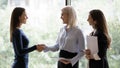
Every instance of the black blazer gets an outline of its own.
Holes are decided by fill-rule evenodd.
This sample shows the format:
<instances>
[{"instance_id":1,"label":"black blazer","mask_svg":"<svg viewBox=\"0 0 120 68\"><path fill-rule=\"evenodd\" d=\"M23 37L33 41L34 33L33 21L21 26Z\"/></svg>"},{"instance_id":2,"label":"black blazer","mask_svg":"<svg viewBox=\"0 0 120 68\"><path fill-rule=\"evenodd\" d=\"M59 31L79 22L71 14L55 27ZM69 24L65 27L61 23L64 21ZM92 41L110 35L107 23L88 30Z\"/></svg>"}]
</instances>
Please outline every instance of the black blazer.
<instances>
[{"instance_id":1,"label":"black blazer","mask_svg":"<svg viewBox=\"0 0 120 68\"><path fill-rule=\"evenodd\" d=\"M107 46L108 46L107 42L107 38L104 33L100 31L96 31L93 35L93 31L92 34L92 36L97 36L98 38L98 46L99 52L98 50L98 55L101 59L102 60L98 60L90 59L89 62L89 68L109 68L108 62L107 59L107 55L106 57L107 53Z\"/></svg>"}]
</instances>

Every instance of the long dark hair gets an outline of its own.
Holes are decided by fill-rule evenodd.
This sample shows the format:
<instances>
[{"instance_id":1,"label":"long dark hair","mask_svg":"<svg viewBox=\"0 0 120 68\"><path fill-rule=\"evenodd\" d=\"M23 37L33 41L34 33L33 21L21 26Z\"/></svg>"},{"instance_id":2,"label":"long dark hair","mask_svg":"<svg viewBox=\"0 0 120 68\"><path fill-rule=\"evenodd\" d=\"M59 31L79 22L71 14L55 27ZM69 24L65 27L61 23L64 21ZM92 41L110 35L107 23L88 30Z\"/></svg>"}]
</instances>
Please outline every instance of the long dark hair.
<instances>
[{"instance_id":1,"label":"long dark hair","mask_svg":"<svg viewBox=\"0 0 120 68\"><path fill-rule=\"evenodd\" d=\"M98 9L93 9L95 10L91 10L90 13L90 14L94 21L96 21L95 27L94 28L101 31L105 34L107 38L108 48L110 47L111 39L108 32L107 23L104 15L102 11Z\"/></svg>"},{"instance_id":2,"label":"long dark hair","mask_svg":"<svg viewBox=\"0 0 120 68\"><path fill-rule=\"evenodd\" d=\"M21 7L17 7L15 8L14 8L11 15L10 26L10 42L12 42L12 34L15 29L20 26L21 23L20 22L19 18L25 10L25 9Z\"/></svg>"}]
</instances>

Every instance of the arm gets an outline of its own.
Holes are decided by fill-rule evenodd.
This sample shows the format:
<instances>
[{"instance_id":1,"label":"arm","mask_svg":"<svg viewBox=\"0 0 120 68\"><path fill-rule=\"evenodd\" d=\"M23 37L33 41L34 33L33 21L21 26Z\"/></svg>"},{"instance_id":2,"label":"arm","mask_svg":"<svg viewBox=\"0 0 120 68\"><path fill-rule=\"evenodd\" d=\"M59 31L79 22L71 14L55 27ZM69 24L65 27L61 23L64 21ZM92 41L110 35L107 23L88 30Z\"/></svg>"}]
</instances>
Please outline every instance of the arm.
<instances>
[{"instance_id":1,"label":"arm","mask_svg":"<svg viewBox=\"0 0 120 68\"><path fill-rule=\"evenodd\" d=\"M45 47L44 52L51 51L53 51L54 52L59 50L59 46L56 42L56 45L50 47L46 46Z\"/></svg>"},{"instance_id":2,"label":"arm","mask_svg":"<svg viewBox=\"0 0 120 68\"><path fill-rule=\"evenodd\" d=\"M61 29L58 35L58 37L55 45L50 47L49 46L45 46L44 52L50 51L54 51L52 52L57 51L59 50L59 44L60 34L62 30L63 29Z\"/></svg>"},{"instance_id":3,"label":"arm","mask_svg":"<svg viewBox=\"0 0 120 68\"><path fill-rule=\"evenodd\" d=\"M29 48L24 48L23 45L22 35L20 30L16 30L13 36L13 41L14 49L17 55L21 56L27 53L31 52L36 49L36 46L33 46Z\"/></svg>"},{"instance_id":4,"label":"arm","mask_svg":"<svg viewBox=\"0 0 120 68\"><path fill-rule=\"evenodd\" d=\"M84 54L83 50L85 49L85 43L83 34L81 30L80 30L77 35L78 41L78 45L79 51L77 55L71 59L70 60L70 61L72 65L73 66L78 60L82 58Z\"/></svg>"},{"instance_id":5,"label":"arm","mask_svg":"<svg viewBox=\"0 0 120 68\"><path fill-rule=\"evenodd\" d=\"M99 33L101 34L98 34L98 46L99 50L98 54L100 58L104 57L106 55L107 49L107 38L103 33Z\"/></svg>"}]
</instances>

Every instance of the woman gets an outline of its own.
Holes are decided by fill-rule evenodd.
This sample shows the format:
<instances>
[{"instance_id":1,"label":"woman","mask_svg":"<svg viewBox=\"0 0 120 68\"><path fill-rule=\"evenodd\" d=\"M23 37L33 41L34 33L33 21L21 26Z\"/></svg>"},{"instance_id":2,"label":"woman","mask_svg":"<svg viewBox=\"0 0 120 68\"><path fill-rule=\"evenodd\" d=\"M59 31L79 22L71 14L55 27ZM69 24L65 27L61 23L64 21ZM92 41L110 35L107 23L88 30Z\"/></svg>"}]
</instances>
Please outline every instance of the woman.
<instances>
[{"instance_id":1,"label":"woman","mask_svg":"<svg viewBox=\"0 0 120 68\"><path fill-rule=\"evenodd\" d=\"M102 11L97 9L93 10L92 9L89 13L88 19L87 20L91 26L92 26L94 30L93 31L91 34L91 36L96 36L98 39L98 50L99 50L97 54L98 58L99 59L95 58L97 57L91 54L89 49L87 49L85 53L86 53L86 57L89 61L89 68L109 68L108 62L107 59L107 49L110 48L111 39L108 32L106 20L104 15Z\"/></svg>"},{"instance_id":2,"label":"woman","mask_svg":"<svg viewBox=\"0 0 120 68\"><path fill-rule=\"evenodd\" d=\"M62 10L61 19L63 20L63 24L67 24L63 27L62 27L59 33L56 44L52 47L45 46L44 52L45 51L56 51L60 50L59 54L59 58L60 58L58 62L58 67L56 68L77 68L79 67L79 63L78 63L80 58L84 55L83 51L85 47L83 46L85 45L84 41L84 37L82 32L78 26L76 26L76 14L74 9L72 8L74 7L68 6L64 7Z\"/></svg>"},{"instance_id":3,"label":"woman","mask_svg":"<svg viewBox=\"0 0 120 68\"><path fill-rule=\"evenodd\" d=\"M31 46L33 47L28 48L29 42L28 38L26 36L22 30L23 29L20 29L22 25L22 24L26 24L26 19L29 17L27 17L25 9L20 7L18 7L14 8L14 9L11 16L10 27L10 41L12 42L14 50L15 56L14 63L12 67L13 68L28 68L28 53L33 51L37 49L39 51L41 51L41 47L40 47L37 45Z\"/></svg>"}]
</instances>

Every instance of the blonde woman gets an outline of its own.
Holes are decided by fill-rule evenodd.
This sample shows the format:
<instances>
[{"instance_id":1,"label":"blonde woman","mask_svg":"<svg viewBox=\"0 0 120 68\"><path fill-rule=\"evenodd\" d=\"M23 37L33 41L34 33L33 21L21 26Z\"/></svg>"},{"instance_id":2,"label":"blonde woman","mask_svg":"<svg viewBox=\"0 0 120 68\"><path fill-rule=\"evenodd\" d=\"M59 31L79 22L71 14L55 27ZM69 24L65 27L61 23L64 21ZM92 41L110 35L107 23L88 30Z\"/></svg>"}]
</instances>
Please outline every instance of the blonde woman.
<instances>
[{"instance_id":1,"label":"blonde woman","mask_svg":"<svg viewBox=\"0 0 120 68\"><path fill-rule=\"evenodd\" d=\"M59 54L59 58L60 58L58 62L58 67L56 68L79 68L79 59L84 55L83 51L85 47L84 38L83 34L80 28L76 25L76 21L77 17L76 18L76 13L73 7L69 6L64 6L66 7L62 8L61 19L63 20L63 24L67 24L61 28L59 34L55 45L51 47L45 46L44 52L45 51L56 51L60 50Z\"/></svg>"}]
</instances>

